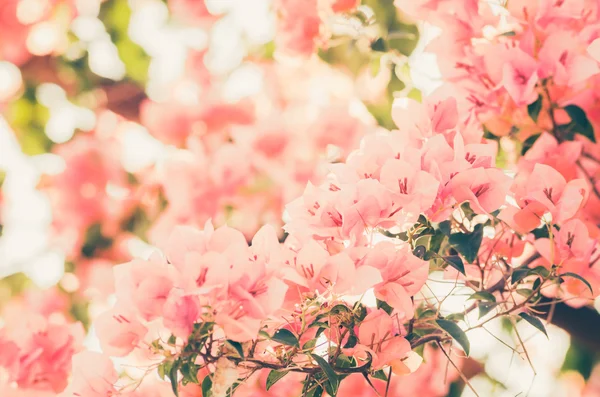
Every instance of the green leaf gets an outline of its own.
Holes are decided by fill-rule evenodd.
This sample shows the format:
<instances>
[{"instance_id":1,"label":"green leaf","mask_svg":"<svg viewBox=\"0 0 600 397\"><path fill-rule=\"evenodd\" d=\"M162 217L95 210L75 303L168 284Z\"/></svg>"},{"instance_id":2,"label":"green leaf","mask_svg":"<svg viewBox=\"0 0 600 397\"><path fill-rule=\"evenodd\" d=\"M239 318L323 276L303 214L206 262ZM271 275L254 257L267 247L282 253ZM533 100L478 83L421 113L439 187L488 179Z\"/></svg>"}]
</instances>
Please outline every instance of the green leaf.
<instances>
[{"instance_id":1,"label":"green leaf","mask_svg":"<svg viewBox=\"0 0 600 397\"><path fill-rule=\"evenodd\" d=\"M387 374L383 370L379 370L375 372L372 375L373 378L385 381L389 380L388 379Z\"/></svg>"},{"instance_id":2,"label":"green leaf","mask_svg":"<svg viewBox=\"0 0 600 397\"><path fill-rule=\"evenodd\" d=\"M316 345L316 339L312 339L308 341L302 346L302 350L309 350L313 349Z\"/></svg>"},{"instance_id":3,"label":"green leaf","mask_svg":"<svg viewBox=\"0 0 600 397\"><path fill-rule=\"evenodd\" d=\"M450 321L460 321L464 320L464 313L453 313L446 316L446 319Z\"/></svg>"},{"instance_id":4,"label":"green leaf","mask_svg":"<svg viewBox=\"0 0 600 397\"><path fill-rule=\"evenodd\" d=\"M353 310L347 306L343 304L337 304L330 309L330 313L336 315L334 314L339 314L343 313L347 314L351 312Z\"/></svg>"},{"instance_id":5,"label":"green leaf","mask_svg":"<svg viewBox=\"0 0 600 397\"><path fill-rule=\"evenodd\" d=\"M511 281L514 285L519 282L525 278L532 275L538 275L542 277L546 278L550 275L549 270L542 266L539 266L532 269L528 268L520 268L514 269L511 277Z\"/></svg>"},{"instance_id":6,"label":"green leaf","mask_svg":"<svg viewBox=\"0 0 600 397\"><path fill-rule=\"evenodd\" d=\"M358 343L358 340L356 336L354 335L350 335L346 343L343 347L344 348L351 348L355 347Z\"/></svg>"},{"instance_id":7,"label":"green leaf","mask_svg":"<svg viewBox=\"0 0 600 397\"><path fill-rule=\"evenodd\" d=\"M543 227L535 229L532 231L531 232L534 236L536 239L545 238L549 238L549 231L547 227L545 226L543 226Z\"/></svg>"},{"instance_id":8,"label":"green leaf","mask_svg":"<svg viewBox=\"0 0 600 397\"><path fill-rule=\"evenodd\" d=\"M472 300L472 299L496 302L496 300L495 296L491 293L486 291L477 291L468 298L467 300Z\"/></svg>"},{"instance_id":9,"label":"green leaf","mask_svg":"<svg viewBox=\"0 0 600 397\"><path fill-rule=\"evenodd\" d=\"M173 392L176 397L179 397L178 386L178 374L179 362L174 362L173 366L169 372L169 378Z\"/></svg>"},{"instance_id":10,"label":"green leaf","mask_svg":"<svg viewBox=\"0 0 600 397\"><path fill-rule=\"evenodd\" d=\"M198 382L197 374L198 370L198 366L195 364L191 362L186 362L181 365L181 372L183 376L183 381L184 385L188 383L192 383L197 384Z\"/></svg>"},{"instance_id":11,"label":"green leaf","mask_svg":"<svg viewBox=\"0 0 600 397\"><path fill-rule=\"evenodd\" d=\"M530 270L532 270L527 268L524 268L520 269L514 269L512 274L511 277L511 284L515 284L519 282L529 275L530 275Z\"/></svg>"},{"instance_id":12,"label":"green leaf","mask_svg":"<svg viewBox=\"0 0 600 397\"><path fill-rule=\"evenodd\" d=\"M483 237L483 224L479 224L474 227L474 231L471 233L459 233L451 234L449 238L449 243L470 263L474 262L477 257Z\"/></svg>"},{"instance_id":13,"label":"green leaf","mask_svg":"<svg viewBox=\"0 0 600 397\"><path fill-rule=\"evenodd\" d=\"M371 43L371 48L373 51L380 52L387 52L387 50L388 50L386 41L382 38L381 37Z\"/></svg>"},{"instance_id":14,"label":"green leaf","mask_svg":"<svg viewBox=\"0 0 600 397\"><path fill-rule=\"evenodd\" d=\"M479 315L479 319L480 319L486 315L495 308L498 304L495 302L487 302L481 301L478 303Z\"/></svg>"},{"instance_id":15,"label":"green leaf","mask_svg":"<svg viewBox=\"0 0 600 397\"><path fill-rule=\"evenodd\" d=\"M521 155L525 155L531 148L535 143L541 135L542 134L535 134L526 139L523 143L521 151Z\"/></svg>"},{"instance_id":16,"label":"green leaf","mask_svg":"<svg viewBox=\"0 0 600 397\"><path fill-rule=\"evenodd\" d=\"M164 362L158 366L158 374L161 379L164 379L167 374L169 374L172 367L173 363L172 361L166 361L168 362Z\"/></svg>"},{"instance_id":17,"label":"green leaf","mask_svg":"<svg viewBox=\"0 0 600 397\"><path fill-rule=\"evenodd\" d=\"M527 106L529 116L531 117L533 121L537 123L538 119L538 117L542 108L543 103L543 99L541 95L539 95L536 101L535 101Z\"/></svg>"},{"instance_id":18,"label":"green leaf","mask_svg":"<svg viewBox=\"0 0 600 397\"><path fill-rule=\"evenodd\" d=\"M311 357L314 359L324 372L328 380L328 382L331 388L331 397L335 397L339 388L340 380L339 376L335 372L328 362L320 356L311 353Z\"/></svg>"},{"instance_id":19,"label":"green leaf","mask_svg":"<svg viewBox=\"0 0 600 397\"><path fill-rule=\"evenodd\" d=\"M232 348L236 350L236 351L240 357L240 358L244 358L244 353L242 345L238 342L231 340L227 340L226 343L226 345L228 345Z\"/></svg>"},{"instance_id":20,"label":"green leaf","mask_svg":"<svg viewBox=\"0 0 600 397\"><path fill-rule=\"evenodd\" d=\"M528 298L533 294L533 290L525 288L521 289L517 289L516 292L517 293L522 296Z\"/></svg>"},{"instance_id":21,"label":"green leaf","mask_svg":"<svg viewBox=\"0 0 600 397\"><path fill-rule=\"evenodd\" d=\"M269 374L266 381L266 390L268 391L275 383L281 379L290 372L288 371L282 371L272 370Z\"/></svg>"},{"instance_id":22,"label":"green leaf","mask_svg":"<svg viewBox=\"0 0 600 397\"><path fill-rule=\"evenodd\" d=\"M413 255L420 259L422 259L424 258L427 251L426 247L423 245L417 245L413 251Z\"/></svg>"},{"instance_id":23,"label":"green leaf","mask_svg":"<svg viewBox=\"0 0 600 397\"><path fill-rule=\"evenodd\" d=\"M539 318L533 316L527 313L523 313L525 312L519 314L519 316L536 328L542 332L548 337L548 335L544 325Z\"/></svg>"},{"instance_id":24,"label":"green leaf","mask_svg":"<svg viewBox=\"0 0 600 397\"><path fill-rule=\"evenodd\" d=\"M211 397L212 393L211 391L212 387L212 379L207 374L203 380L201 387L202 391L202 396L205 397Z\"/></svg>"},{"instance_id":25,"label":"green leaf","mask_svg":"<svg viewBox=\"0 0 600 397\"><path fill-rule=\"evenodd\" d=\"M594 293L591 285L589 282L579 275L575 273L569 272L565 273L560 274L560 277L570 277L575 278L580 281L584 283L588 288L592 294Z\"/></svg>"},{"instance_id":26,"label":"green leaf","mask_svg":"<svg viewBox=\"0 0 600 397\"><path fill-rule=\"evenodd\" d=\"M454 339L460 344L464 351L467 356L469 355L470 351L470 343L464 331L454 322L442 319L439 319L435 322Z\"/></svg>"},{"instance_id":27,"label":"green leaf","mask_svg":"<svg viewBox=\"0 0 600 397\"><path fill-rule=\"evenodd\" d=\"M450 256L439 257L442 259L451 266L464 275L466 275L463 262L462 261L460 257L456 255L448 255Z\"/></svg>"},{"instance_id":28,"label":"green leaf","mask_svg":"<svg viewBox=\"0 0 600 397\"><path fill-rule=\"evenodd\" d=\"M449 236L450 236L451 232L451 225L450 221L446 220L439 223L438 226L439 229L444 235Z\"/></svg>"},{"instance_id":29,"label":"green leaf","mask_svg":"<svg viewBox=\"0 0 600 397\"><path fill-rule=\"evenodd\" d=\"M564 109L572 120L569 127L574 133L578 133L586 137L595 144L596 142L593 127L589 121L584 111L579 107L575 105L567 105Z\"/></svg>"},{"instance_id":30,"label":"green leaf","mask_svg":"<svg viewBox=\"0 0 600 397\"><path fill-rule=\"evenodd\" d=\"M286 329L278 329L275 333L271 338L272 340L288 346L299 347L299 342L296 336L290 331Z\"/></svg>"},{"instance_id":31,"label":"green leaf","mask_svg":"<svg viewBox=\"0 0 600 397\"><path fill-rule=\"evenodd\" d=\"M323 388L320 386L316 384L313 384L311 390L302 396L305 397L321 397L323 393Z\"/></svg>"},{"instance_id":32,"label":"green leaf","mask_svg":"<svg viewBox=\"0 0 600 397\"><path fill-rule=\"evenodd\" d=\"M443 233L438 231L438 232L431 237L429 246L429 250L434 252L437 253L440 251L441 246L443 242L446 237Z\"/></svg>"},{"instance_id":33,"label":"green leaf","mask_svg":"<svg viewBox=\"0 0 600 397\"><path fill-rule=\"evenodd\" d=\"M376 305L377 309L382 309L389 315L391 315L392 314L394 309L388 304L384 301L377 299L376 301Z\"/></svg>"}]
</instances>

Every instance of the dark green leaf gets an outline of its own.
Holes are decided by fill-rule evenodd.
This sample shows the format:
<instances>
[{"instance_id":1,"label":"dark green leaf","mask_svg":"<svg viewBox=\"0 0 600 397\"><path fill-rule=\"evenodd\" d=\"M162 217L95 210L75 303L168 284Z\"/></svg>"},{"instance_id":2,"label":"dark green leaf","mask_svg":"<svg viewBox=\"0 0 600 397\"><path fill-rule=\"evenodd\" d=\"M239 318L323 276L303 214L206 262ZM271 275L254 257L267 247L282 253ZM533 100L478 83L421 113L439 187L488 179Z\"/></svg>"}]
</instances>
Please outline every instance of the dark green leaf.
<instances>
[{"instance_id":1,"label":"dark green leaf","mask_svg":"<svg viewBox=\"0 0 600 397\"><path fill-rule=\"evenodd\" d=\"M299 347L299 343L297 338L293 333L286 329L280 329L275 332L275 333L271 338L272 340L288 346Z\"/></svg>"},{"instance_id":2,"label":"dark green leaf","mask_svg":"<svg viewBox=\"0 0 600 397\"><path fill-rule=\"evenodd\" d=\"M324 372L328 380L328 382L331 388L331 393L332 397L335 397L339 388L340 381L339 377L327 361L321 357L312 353L311 356L314 359Z\"/></svg>"},{"instance_id":3,"label":"dark green leaf","mask_svg":"<svg viewBox=\"0 0 600 397\"><path fill-rule=\"evenodd\" d=\"M529 314L524 312L519 314L519 316L536 328L542 332L548 337L548 335L544 325L543 324L540 319Z\"/></svg>"},{"instance_id":4,"label":"dark green leaf","mask_svg":"<svg viewBox=\"0 0 600 397\"><path fill-rule=\"evenodd\" d=\"M483 237L483 224L479 224L474 227L474 231L471 233L459 233L451 234L449 238L449 243L470 263L474 262L477 257Z\"/></svg>"},{"instance_id":5,"label":"dark green leaf","mask_svg":"<svg viewBox=\"0 0 600 397\"><path fill-rule=\"evenodd\" d=\"M439 229L444 235L449 236L450 236L451 232L451 225L450 221L446 220L439 223L438 226Z\"/></svg>"},{"instance_id":6,"label":"dark green leaf","mask_svg":"<svg viewBox=\"0 0 600 397\"><path fill-rule=\"evenodd\" d=\"M373 378L385 381L389 380L388 379L387 374L382 370L377 370L379 371L374 372L372 376Z\"/></svg>"},{"instance_id":7,"label":"dark green leaf","mask_svg":"<svg viewBox=\"0 0 600 397\"><path fill-rule=\"evenodd\" d=\"M479 319L480 319L486 315L495 308L498 304L495 302L487 302L481 301L478 303L479 315Z\"/></svg>"},{"instance_id":8,"label":"dark green leaf","mask_svg":"<svg viewBox=\"0 0 600 397\"><path fill-rule=\"evenodd\" d=\"M357 320L360 321L364 320L367 314L367 307L359 302L356 302L353 308L353 311Z\"/></svg>"},{"instance_id":9,"label":"dark green leaf","mask_svg":"<svg viewBox=\"0 0 600 397\"><path fill-rule=\"evenodd\" d=\"M570 277L575 278L580 281L584 283L593 295L593 289L590 283L578 274L570 272L566 272L568 273L564 273L560 274L560 277Z\"/></svg>"},{"instance_id":10,"label":"dark green leaf","mask_svg":"<svg viewBox=\"0 0 600 397\"><path fill-rule=\"evenodd\" d=\"M244 353L242 345L238 342L230 340L226 340L226 345L228 345L233 348L237 352L240 357L240 358L244 358Z\"/></svg>"},{"instance_id":11,"label":"dark green leaf","mask_svg":"<svg viewBox=\"0 0 600 397\"><path fill-rule=\"evenodd\" d=\"M541 135L542 134L535 134L526 139L523 143L523 145L521 151L521 155L525 155L534 144Z\"/></svg>"},{"instance_id":12,"label":"dark green leaf","mask_svg":"<svg viewBox=\"0 0 600 397\"><path fill-rule=\"evenodd\" d=\"M464 351L467 356L469 355L470 351L470 343L464 331L456 324L454 322L442 319L439 319L435 322L454 339L460 344Z\"/></svg>"},{"instance_id":13,"label":"dark green leaf","mask_svg":"<svg viewBox=\"0 0 600 397\"><path fill-rule=\"evenodd\" d=\"M207 375L203 380L201 387L202 391L202 396L205 397L210 397L212 394L211 390L212 388L212 382L211 377Z\"/></svg>"},{"instance_id":14,"label":"dark green leaf","mask_svg":"<svg viewBox=\"0 0 600 397\"><path fill-rule=\"evenodd\" d=\"M521 268L523 269L514 269L512 274L511 276L511 280L512 284L515 284L519 282L529 275L531 269L525 268Z\"/></svg>"},{"instance_id":15,"label":"dark green leaf","mask_svg":"<svg viewBox=\"0 0 600 397\"><path fill-rule=\"evenodd\" d=\"M571 118L570 128L574 133L578 133L586 137L594 143L596 142L593 127L589 121L584 111L579 107L575 105L567 105L564 109Z\"/></svg>"},{"instance_id":16,"label":"dark green leaf","mask_svg":"<svg viewBox=\"0 0 600 397\"><path fill-rule=\"evenodd\" d=\"M354 335L350 335L352 336L349 336L347 341L343 348L352 348L356 346L358 342L358 341L357 337Z\"/></svg>"},{"instance_id":17,"label":"dark green leaf","mask_svg":"<svg viewBox=\"0 0 600 397\"><path fill-rule=\"evenodd\" d=\"M485 291L477 291L468 298L468 300L474 299L478 300L482 300L496 302L496 298L495 297L492 293Z\"/></svg>"},{"instance_id":18,"label":"dark green leaf","mask_svg":"<svg viewBox=\"0 0 600 397\"><path fill-rule=\"evenodd\" d=\"M541 95L539 95L536 101L532 103L527 106L529 116L531 117L533 121L537 123L538 117L543 105L543 99Z\"/></svg>"},{"instance_id":19,"label":"dark green leaf","mask_svg":"<svg viewBox=\"0 0 600 397\"><path fill-rule=\"evenodd\" d=\"M328 323L324 322L316 321L309 325L309 328L314 327L324 328L328 329L329 327Z\"/></svg>"},{"instance_id":20,"label":"dark green leaf","mask_svg":"<svg viewBox=\"0 0 600 397\"><path fill-rule=\"evenodd\" d=\"M172 390L175 396L179 397L178 386L178 372L179 362L174 362L173 366L169 372L169 379L171 383Z\"/></svg>"},{"instance_id":21,"label":"dark green leaf","mask_svg":"<svg viewBox=\"0 0 600 397\"><path fill-rule=\"evenodd\" d=\"M351 308L343 304L337 304L330 309L330 313L336 315L334 314L339 314L343 313L347 314L351 312Z\"/></svg>"},{"instance_id":22,"label":"dark green leaf","mask_svg":"<svg viewBox=\"0 0 600 397\"><path fill-rule=\"evenodd\" d=\"M374 51L381 52L385 52L388 50L386 41L382 38L378 38L378 39L372 42L371 45L371 49Z\"/></svg>"},{"instance_id":23,"label":"dark green leaf","mask_svg":"<svg viewBox=\"0 0 600 397\"><path fill-rule=\"evenodd\" d=\"M545 238L549 238L549 232L547 227L545 226L540 228L535 229L531 232L534 236L536 239Z\"/></svg>"},{"instance_id":24,"label":"dark green leaf","mask_svg":"<svg viewBox=\"0 0 600 397\"><path fill-rule=\"evenodd\" d=\"M413 255L417 257L418 258L423 259L427 250L425 246L423 245L417 245L413 251Z\"/></svg>"},{"instance_id":25,"label":"dark green leaf","mask_svg":"<svg viewBox=\"0 0 600 397\"><path fill-rule=\"evenodd\" d=\"M280 371L272 370L269 374L266 381L266 390L268 391L275 383L281 379L290 372L288 371Z\"/></svg>"},{"instance_id":26,"label":"dark green leaf","mask_svg":"<svg viewBox=\"0 0 600 397\"><path fill-rule=\"evenodd\" d=\"M456 255L449 255L451 256L447 256L441 257L445 262L451 266L464 275L466 275L463 262L462 261L460 257Z\"/></svg>"},{"instance_id":27,"label":"dark green leaf","mask_svg":"<svg viewBox=\"0 0 600 397\"><path fill-rule=\"evenodd\" d=\"M441 246L443 242L446 237L443 233L438 231L438 232L431 237L429 246L429 250L434 252L437 253L440 251Z\"/></svg>"},{"instance_id":28,"label":"dark green leaf","mask_svg":"<svg viewBox=\"0 0 600 397\"><path fill-rule=\"evenodd\" d=\"M376 307L379 309L383 309L388 315L391 315L394 309L384 301L377 299L376 303Z\"/></svg>"},{"instance_id":29,"label":"dark green leaf","mask_svg":"<svg viewBox=\"0 0 600 397\"><path fill-rule=\"evenodd\" d=\"M532 274L536 274L542 277L547 278L550 274L550 272L546 267L542 266L538 266L530 270L530 271Z\"/></svg>"},{"instance_id":30,"label":"dark green leaf","mask_svg":"<svg viewBox=\"0 0 600 397\"><path fill-rule=\"evenodd\" d=\"M305 397L321 397L323 393L323 388L319 385L315 383L313 383L311 388L307 393L302 396Z\"/></svg>"},{"instance_id":31,"label":"dark green leaf","mask_svg":"<svg viewBox=\"0 0 600 397\"><path fill-rule=\"evenodd\" d=\"M336 362L336 367L341 368L349 368L354 366L354 359L347 356L343 354L341 354L337 357Z\"/></svg>"},{"instance_id":32,"label":"dark green leaf","mask_svg":"<svg viewBox=\"0 0 600 397\"><path fill-rule=\"evenodd\" d=\"M197 384L198 382L197 374L198 372L198 367L197 365L190 362L186 362L181 365L181 372L183 376L183 382L184 384L191 383Z\"/></svg>"}]
</instances>

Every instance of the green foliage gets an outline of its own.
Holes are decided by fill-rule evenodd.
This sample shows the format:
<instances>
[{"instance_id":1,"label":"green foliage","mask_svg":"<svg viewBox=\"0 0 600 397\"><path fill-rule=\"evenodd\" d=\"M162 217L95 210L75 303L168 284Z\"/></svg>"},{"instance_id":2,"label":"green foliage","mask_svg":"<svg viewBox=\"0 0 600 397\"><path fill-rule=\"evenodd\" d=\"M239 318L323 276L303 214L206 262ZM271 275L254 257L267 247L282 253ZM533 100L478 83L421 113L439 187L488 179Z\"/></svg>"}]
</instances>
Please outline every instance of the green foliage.
<instances>
[{"instance_id":1,"label":"green foliage","mask_svg":"<svg viewBox=\"0 0 600 397\"><path fill-rule=\"evenodd\" d=\"M465 259L469 263L474 262L477 258L483 237L483 224L477 224L474 228L473 232L469 233L454 233L449 236L449 242Z\"/></svg>"},{"instance_id":2,"label":"green foliage","mask_svg":"<svg viewBox=\"0 0 600 397\"><path fill-rule=\"evenodd\" d=\"M267 378L266 383L266 390L268 391L275 383L281 379L290 372L288 371L283 371L271 370Z\"/></svg>"},{"instance_id":3,"label":"green foliage","mask_svg":"<svg viewBox=\"0 0 600 397\"><path fill-rule=\"evenodd\" d=\"M528 113L534 122L537 122L543 103L543 96L539 95L536 101L535 101L527 106Z\"/></svg>"},{"instance_id":4,"label":"green foliage","mask_svg":"<svg viewBox=\"0 0 600 397\"><path fill-rule=\"evenodd\" d=\"M111 39L118 49L119 56L125 65L127 76L136 82L142 84L147 81L148 69L150 61L149 57L142 48L131 40L128 33L129 24L131 16L131 10L127 0L109 0L102 4L100 14L100 18L104 23Z\"/></svg>"},{"instance_id":5,"label":"green foliage","mask_svg":"<svg viewBox=\"0 0 600 397\"><path fill-rule=\"evenodd\" d=\"M469 355L470 351L470 343L464 331L455 323L451 321L443 319L437 319L436 322L440 328L446 332L455 340L460 344L464 351L467 356Z\"/></svg>"},{"instance_id":6,"label":"green foliage","mask_svg":"<svg viewBox=\"0 0 600 397\"><path fill-rule=\"evenodd\" d=\"M533 316L527 313L524 312L519 314L520 317L527 322L543 333L548 337L548 335L546 329L544 325L539 318Z\"/></svg>"},{"instance_id":7,"label":"green foliage","mask_svg":"<svg viewBox=\"0 0 600 397\"><path fill-rule=\"evenodd\" d=\"M340 383L340 379L331 366L326 360L319 356L311 353L311 357L316 361L319 366L324 372L327 378L326 388L329 394L333 397L335 397L339 388Z\"/></svg>"},{"instance_id":8,"label":"green foliage","mask_svg":"<svg viewBox=\"0 0 600 397\"><path fill-rule=\"evenodd\" d=\"M525 155L527 151L531 148L541 135L542 134L536 134L529 137L523 142L521 151L521 155Z\"/></svg>"},{"instance_id":9,"label":"green foliage","mask_svg":"<svg viewBox=\"0 0 600 397\"><path fill-rule=\"evenodd\" d=\"M492 302L496 302L496 299L494 295L489 292L485 291L478 291L471 295L468 299L468 300L472 300L472 299L488 301Z\"/></svg>"},{"instance_id":10,"label":"green foliage","mask_svg":"<svg viewBox=\"0 0 600 397\"><path fill-rule=\"evenodd\" d=\"M582 344L573 338L567 353L561 369L563 371L573 370L579 372L586 380L589 379L595 364L600 358L597 352L594 351L587 346Z\"/></svg>"},{"instance_id":11,"label":"green foliage","mask_svg":"<svg viewBox=\"0 0 600 397\"><path fill-rule=\"evenodd\" d=\"M297 338L291 331L284 329L278 329L275 333L271 338L272 340L282 344L294 347L299 347L299 342Z\"/></svg>"},{"instance_id":12,"label":"green foliage","mask_svg":"<svg viewBox=\"0 0 600 397\"><path fill-rule=\"evenodd\" d=\"M579 107L575 105L567 105L564 109L571 118L571 122L567 124L565 128L568 133L567 137L570 139L574 139L572 134L579 134L584 136L594 143L596 142L594 131L593 127L589 121L584 111Z\"/></svg>"}]
</instances>

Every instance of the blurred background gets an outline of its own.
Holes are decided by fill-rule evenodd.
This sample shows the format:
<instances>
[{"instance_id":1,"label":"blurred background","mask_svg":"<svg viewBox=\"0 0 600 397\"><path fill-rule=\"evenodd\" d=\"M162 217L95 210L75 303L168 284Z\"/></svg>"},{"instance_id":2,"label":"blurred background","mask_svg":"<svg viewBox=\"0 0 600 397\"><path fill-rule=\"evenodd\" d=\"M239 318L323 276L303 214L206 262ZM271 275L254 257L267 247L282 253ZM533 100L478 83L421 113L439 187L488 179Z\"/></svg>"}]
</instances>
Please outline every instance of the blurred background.
<instances>
[{"instance_id":1,"label":"blurred background","mask_svg":"<svg viewBox=\"0 0 600 397\"><path fill-rule=\"evenodd\" d=\"M268 0L0 0L0 309L19 299L45 313L61 311L89 327L89 319L110 304L112 284L111 267L137 256L147 256L175 223L203 225L207 220L240 228L248 237L264 223L283 224L283 205L300 194L309 180L317 183L327 163L343 160L365 134L395 127L389 112L394 98L422 98L441 84L435 56L424 51L426 43L441 32L424 23L414 24L388 0L367 0L331 14L303 15L303 7L287 16L283 7ZM592 340L571 335L556 326L548 326L549 338L524 325L523 331L533 368L515 348L509 326L500 321L470 334L473 359L463 364L472 384L482 396L597 396L593 390L600 390L600 329L588 330ZM294 36L302 35L320 23L320 39L307 45L317 47L317 56ZM439 396L474 395L459 379ZM446 303L458 311L465 303L459 298ZM93 332L89 334L88 345L94 346ZM287 22L296 28L281 30ZM233 157L239 160L234 166L227 160ZM445 288L432 281L432 288Z\"/></svg>"}]
</instances>

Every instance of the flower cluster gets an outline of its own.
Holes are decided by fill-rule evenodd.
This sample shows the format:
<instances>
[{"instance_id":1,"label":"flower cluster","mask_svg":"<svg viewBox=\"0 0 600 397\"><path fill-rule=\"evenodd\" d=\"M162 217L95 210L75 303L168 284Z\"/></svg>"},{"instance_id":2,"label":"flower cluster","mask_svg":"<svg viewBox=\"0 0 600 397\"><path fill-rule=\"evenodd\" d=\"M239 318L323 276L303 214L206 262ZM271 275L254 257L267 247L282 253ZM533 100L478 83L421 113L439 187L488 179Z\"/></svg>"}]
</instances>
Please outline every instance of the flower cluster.
<instances>
[{"instance_id":1,"label":"flower cluster","mask_svg":"<svg viewBox=\"0 0 600 397\"><path fill-rule=\"evenodd\" d=\"M0 327L0 391L5 395L53 396L63 391L67 385L70 376L72 356L83 349L84 330L80 323L73 323L63 315L65 300L55 293L44 293L30 296L22 301L14 300L3 309L2 315L6 323Z\"/></svg>"}]
</instances>

